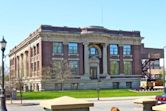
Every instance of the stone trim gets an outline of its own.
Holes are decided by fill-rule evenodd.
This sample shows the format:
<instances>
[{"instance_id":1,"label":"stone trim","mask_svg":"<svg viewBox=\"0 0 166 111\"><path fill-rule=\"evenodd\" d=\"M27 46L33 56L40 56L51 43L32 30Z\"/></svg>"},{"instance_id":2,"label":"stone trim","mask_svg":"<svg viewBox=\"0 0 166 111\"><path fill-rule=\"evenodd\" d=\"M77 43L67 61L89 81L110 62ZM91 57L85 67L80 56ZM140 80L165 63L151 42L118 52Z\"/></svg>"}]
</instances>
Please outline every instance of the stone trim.
<instances>
[{"instance_id":1,"label":"stone trim","mask_svg":"<svg viewBox=\"0 0 166 111\"><path fill-rule=\"evenodd\" d=\"M68 56L79 56L79 53L73 54L68 53Z\"/></svg>"},{"instance_id":2,"label":"stone trim","mask_svg":"<svg viewBox=\"0 0 166 111\"><path fill-rule=\"evenodd\" d=\"M64 60L64 58L58 58L52 57L52 60Z\"/></svg>"},{"instance_id":3,"label":"stone trim","mask_svg":"<svg viewBox=\"0 0 166 111\"><path fill-rule=\"evenodd\" d=\"M124 63L126 61L133 61L133 59L123 59Z\"/></svg>"},{"instance_id":4,"label":"stone trim","mask_svg":"<svg viewBox=\"0 0 166 111\"><path fill-rule=\"evenodd\" d=\"M120 61L120 59L110 59L110 61Z\"/></svg>"},{"instance_id":5,"label":"stone trim","mask_svg":"<svg viewBox=\"0 0 166 111\"><path fill-rule=\"evenodd\" d=\"M68 60L78 60L79 61L81 59L77 58L68 58Z\"/></svg>"},{"instance_id":6,"label":"stone trim","mask_svg":"<svg viewBox=\"0 0 166 111\"><path fill-rule=\"evenodd\" d=\"M141 40L144 38L140 37L128 37L124 36L122 37L114 36L106 35L105 37L105 34L82 34L84 35L78 34L69 34L55 33L51 33L51 34L47 32L41 34L42 36L42 40L45 41L59 41L64 42L62 41L66 42L66 36L69 38L67 38L69 43L69 41L73 41L72 42L84 43L88 41L89 42L105 43L118 44L122 45L124 44L139 45L141 44ZM56 36L56 38L52 37L55 36Z\"/></svg>"},{"instance_id":7,"label":"stone trim","mask_svg":"<svg viewBox=\"0 0 166 111\"><path fill-rule=\"evenodd\" d=\"M132 59L133 55L123 55L123 57L131 57Z\"/></svg>"},{"instance_id":8,"label":"stone trim","mask_svg":"<svg viewBox=\"0 0 166 111\"><path fill-rule=\"evenodd\" d=\"M57 56L55 55L59 56L63 56L65 54L63 53L60 54L52 53L52 56Z\"/></svg>"}]
</instances>

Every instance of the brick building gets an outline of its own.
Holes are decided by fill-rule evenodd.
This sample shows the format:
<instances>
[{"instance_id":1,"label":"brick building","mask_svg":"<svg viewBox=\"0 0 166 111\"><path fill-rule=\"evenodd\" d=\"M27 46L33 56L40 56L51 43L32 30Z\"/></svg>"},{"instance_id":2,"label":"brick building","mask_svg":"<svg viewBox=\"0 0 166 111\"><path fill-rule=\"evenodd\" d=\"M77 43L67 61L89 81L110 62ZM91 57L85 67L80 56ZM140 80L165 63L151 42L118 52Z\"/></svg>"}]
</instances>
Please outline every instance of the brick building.
<instances>
[{"instance_id":1,"label":"brick building","mask_svg":"<svg viewBox=\"0 0 166 111\"><path fill-rule=\"evenodd\" d=\"M65 89L95 89L99 86L102 88L135 88L139 87L140 78L143 77L142 72L142 59L146 60L149 59L149 54L158 54L156 61L163 57L163 49L158 49L144 48L144 46L141 42L143 38L141 36L139 31L132 31L110 30L103 27L97 26L93 26L84 28L58 27L46 25L41 25L37 30L32 33L23 41L11 50L9 55L10 59L10 77L17 82L20 77L22 79L23 85L24 90L52 90L59 89L59 83L54 79L56 78L45 79L43 75L43 68L62 61L63 60L67 60L72 74L72 80L68 81L65 81L64 86ZM98 84L97 83L100 77L100 83Z\"/></svg>"}]
</instances>

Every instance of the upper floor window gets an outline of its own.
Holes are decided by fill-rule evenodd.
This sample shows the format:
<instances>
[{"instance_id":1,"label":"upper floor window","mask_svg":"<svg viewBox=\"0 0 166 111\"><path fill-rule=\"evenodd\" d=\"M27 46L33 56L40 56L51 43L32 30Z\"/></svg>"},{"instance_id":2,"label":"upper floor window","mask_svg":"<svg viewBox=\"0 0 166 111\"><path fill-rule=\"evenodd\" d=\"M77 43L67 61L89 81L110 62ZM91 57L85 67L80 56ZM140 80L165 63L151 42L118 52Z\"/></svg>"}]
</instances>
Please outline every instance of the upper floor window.
<instances>
[{"instance_id":1,"label":"upper floor window","mask_svg":"<svg viewBox=\"0 0 166 111\"><path fill-rule=\"evenodd\" d=\"M61 42L54 42L53 45L53 53L56 54L62 54L63 50L63 47Z\"/></svg>"},{"instance_id":2,"label":"upper floor window","mask_svg":"<svg viewBox=\"0 0 166 111\"><path fill-rule=\"evenodd\" d=\"M89 54L92 55L98 55L98 52L97 48L93 47L92 46L89 50Z\"/></svg>"},{"instance_id":3,"label":"upper floor window","mask_svg":"<svg viewBox=\"0 0 166 111\"><path fill-rule=\"evenodd\" d=\"M39 70L40 66L39 61L37 61L37 70Z\"/></svg>"},{"instance_id":4,"label":"upper floor window","mask_svg":"<svg viewBox=\"0 0 166 111\"><path fill-rule=\"evenodd\" d=\"M37 54L39 54L39 42L37 45Z\"/></svg>"},{"instance_id":5,"label":"upper floor window","mask_svg":"<svg viewBox=\"0 0 166 111\"><path fill-rule=\"evenodd\" d=\"M118 55L118 45L110 45L110 55Z\"/></svg>"},{"instance_id":6,"label":"upper floor window","mask_svg":"<svg viewBox=\"0 0 166 111\"><path fill-rule=\"evenodd\" d=\"M34 47L34 57L36 54L36 47L34 45L33 49Z\"/></svg>"},{"instance_id":7,"label":"upper floor window","mask_svg":"<svg viewBox=\"0 0 166 111\"><path fill-rule=\"evenodd\" d=\"M31 71L34 71L34 65L35 64L31 63Z\"/></svg>"},{"instance_id":8,"label":"upper floor window","mask_svg":"<svg viewBox=\"0 0 166 111\"><path fill-rule=\"evenodd\" d=\"M34 71L36 71L37 70L36 63L35 61L34 63Z\"/></svg>"},{"instance_id":9,"label":"upper floor window","mask_svg":"<svg viewBox=\"0 0 166 111\"><path fill-rule=\"evenodd\" d=\"M68 51L69 49L69 54L77 54L78 52L78 44L76 43L69 43L69 47Z\"/></svg>"},{"instance_id":10,"label":"upper floor window","mask_svg":"<svg viewBox=\"0 0 166 111\"><path fill-rule=\"evenodd\" d=\"M33 48L30 48L31 56L32 58L33 56Z\"/></svg>"},{"instance_id":11,"label":"upper floor window","mask_svg":"<svg viewBox=\"0 0 166 111\"><path fill-rule=\"evenodd\" d=\"M124 45L123 48L123 55L131 55L131 45Z\"/></svg>"},{"instance_id":12,"label":"upper floor window","mask_svg":"<svg viewBox=\"0 0 166 111\"><path fill-rule=\"evenodd\" d=\"M70 62L69 60L69 65L71 69L71 73L73 74L77 74L78 72L79 64L78 66L78 61L76 60L71 60Z\"/></svg>"}]
</instances>

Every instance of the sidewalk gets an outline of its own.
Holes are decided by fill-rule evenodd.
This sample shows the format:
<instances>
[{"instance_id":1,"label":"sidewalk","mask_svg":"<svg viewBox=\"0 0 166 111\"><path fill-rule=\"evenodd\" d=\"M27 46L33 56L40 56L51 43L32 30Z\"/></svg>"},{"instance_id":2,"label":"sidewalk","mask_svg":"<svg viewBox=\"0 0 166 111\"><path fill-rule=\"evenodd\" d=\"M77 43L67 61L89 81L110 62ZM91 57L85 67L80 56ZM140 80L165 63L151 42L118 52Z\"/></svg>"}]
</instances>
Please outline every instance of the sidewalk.
<instances>
[{"instance_id":1,"label":"sidewalk","mask_svg":"<svg viewBox=\"0 0 166 111\"><path fill-rule=\"evenodd\" d=\"M83 98L81 99L87 100L94 103L94 107L92 107L91 106L90 111L110 111L111 108L115 106L119 108L120 110L125 111L142 111L142 106L137 104L133 104L135 103L133 102L136 98L137 99L144 97L153 98L156 96L140 96L136 97L118 97L104 98L100 98L99 102L97 99L98 98ZM10 111L45 111L42 106L39 105L41 101L47 101L45 100L25 100L21 101L23 102L22 106L20 103L22 102L19 100L13 100L13 104L10 103L10 100L7 100L7 109Z\"/></svg>"},{"instance_id":2,"label":"sidewalk","mask_svg":"<svg viewBox=\"0 0 166 111\"><path fill-rule=\"evenodd\" d=\"M99 101L98 100L98 98L79 98L82 99L87 100L93 102L97 102L106 101L112 101L127 100L133 100L145 97L151 98L155 98L155 96L137 96L133 97L111 97L107 98L109 97L103 98L99 98ZM38 104L42 101L43 101L47 100L45 99L41 100L23 100L22 102L25 103ZM13 100L12 102L13 104L17 104L21 103L21 101L19 100ZM11 104L11 100L7 100L6 104L7 102L7 104Z\"/></svg>"}]
</instances>

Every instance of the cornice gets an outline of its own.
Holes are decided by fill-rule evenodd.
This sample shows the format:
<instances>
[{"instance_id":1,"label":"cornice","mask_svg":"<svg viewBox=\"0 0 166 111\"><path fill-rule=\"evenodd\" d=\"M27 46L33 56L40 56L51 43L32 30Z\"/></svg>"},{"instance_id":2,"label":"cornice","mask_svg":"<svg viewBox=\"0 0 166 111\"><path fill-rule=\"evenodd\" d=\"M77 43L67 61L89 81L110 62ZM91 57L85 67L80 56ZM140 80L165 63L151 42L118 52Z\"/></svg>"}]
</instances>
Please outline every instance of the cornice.
<instances>
[{"instance_id":1,"label":"cornice","mask_svg":"<svg viewBox=\"0 0 166 111\"><path fill-rule=\"evenodd\" d=\"M27 38L18 45L11 50L9 54L9 57L14 53L20 50L24 47L36 40L36 39L41 37L42 41L53 41L60 40L66 43L70 42L71 41L81 43L88 43L93 42L100 43L104 43L108 44L113 43L120 44L122 45L127 43L129 44L140 45L143 38L144 37L137 37L121 36L113 36L108 34L92 33L83 34L77 33L67 33L51 32L41 32L40 28L38 29L27 37Z\"/></svg>"},{"instance_id":2,"label":"cornice","mask_svg":"<svg viewBox=\"0 0 166 111\"><path fill-rule=\"evenodd\" d=\"M140 45L143 38L144 37L137 37L121 36L113 36L106 34L96 34L92 33L84 34L76 34L62 33L42 32L41 34L43 42L44 41L54 41L59 40L67 42L71 42L69 41L72 40L78 42L84 42L82 43L89 42L108 43L108 44L113 42L114 43L122 44L124 43L125 45L127 41L130 44Z\"/></svg>"},{"instance_id":3,"label":"cornice","mask_svg":"<svg viewBox=\"0 0 166 111\"><path fill-rule=\"evenodd\" d=\"M31 44L33 40L34 41L40 37L40 34L36 32L34 33L29 35L29 37L28 37L23 41L12 49L10 50L9 57L13 54L17 52L23 48L24 47L30 44L30 42Z\"/></svg>"}]
</instances>

